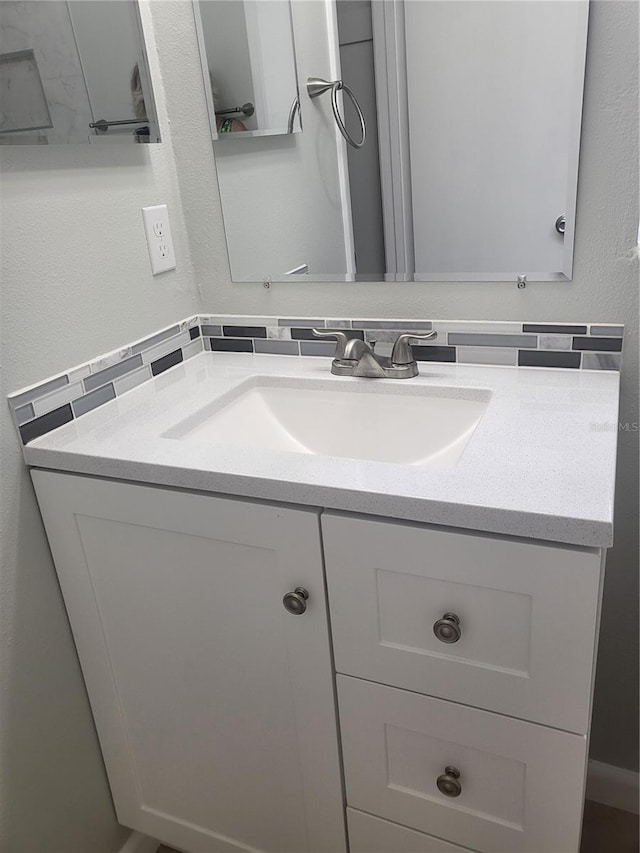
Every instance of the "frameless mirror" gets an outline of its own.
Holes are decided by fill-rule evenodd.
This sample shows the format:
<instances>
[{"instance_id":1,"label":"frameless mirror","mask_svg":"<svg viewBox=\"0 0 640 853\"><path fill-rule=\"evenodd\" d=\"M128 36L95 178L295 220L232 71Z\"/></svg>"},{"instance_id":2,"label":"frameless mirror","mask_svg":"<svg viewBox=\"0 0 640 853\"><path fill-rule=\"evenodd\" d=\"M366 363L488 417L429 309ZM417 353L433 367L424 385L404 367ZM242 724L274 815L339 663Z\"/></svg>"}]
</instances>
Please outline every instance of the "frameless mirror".
<instances>
[{"instance_id":1,"label":"frameless mirror","mask_svg":"<svg viewBox=\"0 0 640 853\"><path fill-rule=\"evenodd\" d=\"M34 0L26 2L2 0L0 7L0 145L72 143L135 143L160 141L137 3L133 0Z\"/></svg>"},{"instance_id":2,"label":"frameless mirror","mask_svg":"<svg viewBox=\"0 0 640 853\"><path fill-rule=\"evenodd\" d=\"M291 134L300 130L299 108L290 0L204 0L195 4L196 22L213 140L225 140L230 133L251 137Z\"/></svg>"},{"instance_id":3,"label":"frameless mirror","mask_svg":"<svg viewBox=\"0 0 640 853\"><path fill-rule=\"evenodd\" d=\"M453 280L571 280L588 9L586 0L290 0L290 19L303 132L255 139L246 132L215 133L214 149L233 281L288 280ZM254 40L246 39L244 84L220 46L201 44L207 89L228 71L239 83L220 103L238 107L250 91L257 114L264 107L255 80L269 75L262 60L289 47L289 39L275 38L269 22L279 3L261 0ZM199 0L200 16L218 22L217 44L232 36L217 6L248 7L251 3ZM282 116L293 102L283 98ZM286 90L289 100L296 95L292 85Z\"/></svg>"}]
</instances>

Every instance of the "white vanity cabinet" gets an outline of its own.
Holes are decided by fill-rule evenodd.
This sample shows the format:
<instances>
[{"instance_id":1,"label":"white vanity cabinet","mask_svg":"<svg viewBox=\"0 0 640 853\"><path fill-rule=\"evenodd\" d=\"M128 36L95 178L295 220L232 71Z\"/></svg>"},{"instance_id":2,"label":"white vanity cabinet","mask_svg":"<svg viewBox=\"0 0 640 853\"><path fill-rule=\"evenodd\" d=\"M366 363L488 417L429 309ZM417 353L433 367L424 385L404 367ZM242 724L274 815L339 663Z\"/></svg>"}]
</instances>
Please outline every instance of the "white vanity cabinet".
<instances>
[{"instance_id":1,"label":"white vanity cabinet","mask_svg":"<svg viewBox=\"0 0 640 853\"><path fill-rule=\"evenodd\" d=\"M603 569L603 551L422 525L34 470L32 475L72 625L120 822L191 853L346 853L345 818L350 853L578 853Z\"/></svg>"},{"instance_id":2,"label":"white vanity cabinet","mask_svg":"<svg viewBox=\"0 0 640 853\"><path fill-rule=\"evenodd\" d=\"M574 547L325 512L321 519L336 669L351 853L420 853L461 848L496 853L574 853L579 849L603 561L600 549ZM441 838L459 847L439 846Z\"/></svg>"},{"instance_id":3,"label":"white vanity cabinet","mask_svg":"<svg viewBox=\"0 0 640 853\"><path fill-rule=\"evenodd\" d=\"M342 789L318 512L36 470L32 475L79 653L119 822L186 851L204 853L258 850L273 853L341 853L346 850ZM309 593L304 614L294 615L283 608L283 595L300 587Z\"/></svg>"}]
</instances>

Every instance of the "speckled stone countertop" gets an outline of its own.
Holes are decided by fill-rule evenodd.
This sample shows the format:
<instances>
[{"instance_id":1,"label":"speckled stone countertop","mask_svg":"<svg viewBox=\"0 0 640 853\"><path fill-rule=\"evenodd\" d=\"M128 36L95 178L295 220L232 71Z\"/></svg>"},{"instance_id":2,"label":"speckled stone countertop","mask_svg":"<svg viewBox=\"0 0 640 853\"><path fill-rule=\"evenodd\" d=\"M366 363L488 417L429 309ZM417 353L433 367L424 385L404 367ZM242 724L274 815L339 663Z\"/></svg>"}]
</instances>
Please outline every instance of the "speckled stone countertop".
<instances>
[{"instance_id":1,"label":"speckled stone countertop","mask_svg":"<svg viewBox=\"0 0 640 853\"><path fill-rule=\"evenodd\" d=\"M420 376L407 381L352 379L348 382L385 383L392 394L409 385L491 390L489 405L456 466L448 468L402 465L287 452L255 450L199 440L179 441L163 435L251 377L345 381L331 376L328 358L216 353L204 352L77 420L36 439L23 448L29 466L289 503L293 503L590 547L607 547L612 544L619 377L618 372L430 364L420 364Z\"/></svg>"}]
</instances>

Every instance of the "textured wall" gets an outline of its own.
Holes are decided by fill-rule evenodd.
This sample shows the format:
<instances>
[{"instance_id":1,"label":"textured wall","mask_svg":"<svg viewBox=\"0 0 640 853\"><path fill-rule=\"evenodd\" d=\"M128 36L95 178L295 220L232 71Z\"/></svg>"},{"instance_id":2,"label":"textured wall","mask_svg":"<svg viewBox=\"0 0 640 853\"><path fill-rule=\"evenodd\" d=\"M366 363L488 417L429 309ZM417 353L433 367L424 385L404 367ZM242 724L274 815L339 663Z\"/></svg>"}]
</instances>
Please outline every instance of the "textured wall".
<instances>
[{"instance_id":1,"label":"textured wall","mask_svg":"<svg viewBox=\"0 0 640 853\"><path fill-rule=\"evenodd\" d=\"M1 148L2 188L1 396L154 330L198 310L165 102L172 94L160 84L164 71L151 49L152 72L160 95L159 112L165 144L145 146L73 145ZM13 853L111 853L121 846L127 834L117 825L75 651L41 522L6 404L0 406L1 430L0 519L0 849ZM163 202L169 205L178 265L177 270L152 279L139 207ZM143 10L147 32L153 28L148 9Z\"/></svg>"},{"instance_id":2,"label":"textured wall","mask_svg":"<svg viewBox=\"0 0 640 853\"><path fill-rule=\"evenodd\" d=\"M638 266L634 248L638 227L638 5L626 0L592 0L591 7L576 228L574 275L571 283L532 283L523 291L507 283L313 284L276 284L268 291L259 284L233 284L230 279L213 162L199 150L197 178L188 167L188 148L182 144L176 149L187 213L195 268L207 311L257 315L411 317L481 319L620 322L626 325L625 364L622 376L621 422L638 423ZM638 750L638 432L624 431L620 431L615 544L608 561L591 752L593 758L628 768L637 768ZM201 95L194 93L189 109L197 109ZM199 136L205 119L193 120Z\"/></svg>"}]
</instances>

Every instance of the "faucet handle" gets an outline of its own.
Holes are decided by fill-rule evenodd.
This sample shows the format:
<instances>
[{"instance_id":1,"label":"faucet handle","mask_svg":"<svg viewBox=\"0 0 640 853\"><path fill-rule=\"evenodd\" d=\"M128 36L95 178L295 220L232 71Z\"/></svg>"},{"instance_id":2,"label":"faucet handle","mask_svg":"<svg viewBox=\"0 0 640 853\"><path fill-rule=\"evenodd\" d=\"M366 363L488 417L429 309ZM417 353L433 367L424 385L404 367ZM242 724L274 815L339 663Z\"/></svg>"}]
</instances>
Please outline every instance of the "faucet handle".
<instances>
[{"instance_id":1,"label":"faucet handle","mask_svg":"<svg viewBox=\"0 0 640 853\"><path fill-rule=\"evenodd\" d=\"M391 361L393 365L400 365L409 364L415 361L411 348L411 342L413 339L422 340L428 340L437 338L437 332L432 331L423 333L415 332L404 333L398 336L394 344L391 357Z\"/></svg>"},{"instance_id":2,"label":"faucet handle","mask_svg":"<svg viewBox=\"0 0 640 853\"><path fill-rule=\"evenodd\" d=\"M327 328L317 329L312 329L312 333L315 337L322 338L335 338L336 342L336 346L335 359L344 359L346 347L349 340L347 333L343 330L339 329L331 329Z\"/></svg>"}]
</instances>

